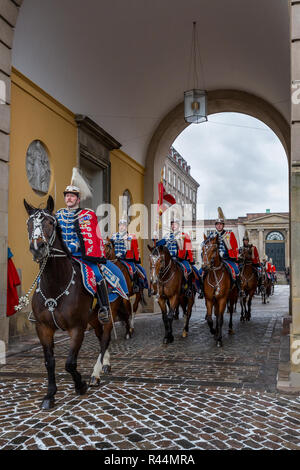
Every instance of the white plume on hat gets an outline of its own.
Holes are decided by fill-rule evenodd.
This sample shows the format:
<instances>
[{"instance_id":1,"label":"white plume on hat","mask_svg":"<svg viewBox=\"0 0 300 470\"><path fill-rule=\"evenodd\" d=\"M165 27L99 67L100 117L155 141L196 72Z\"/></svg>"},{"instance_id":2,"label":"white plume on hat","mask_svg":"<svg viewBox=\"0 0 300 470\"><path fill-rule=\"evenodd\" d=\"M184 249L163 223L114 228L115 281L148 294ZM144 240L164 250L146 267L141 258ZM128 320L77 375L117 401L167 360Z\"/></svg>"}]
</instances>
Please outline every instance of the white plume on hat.
<instances>
[{"instance_id":1,"label":"white plume on hat","mask_svg":"<svg viewBox=\"0 0 300 470\"><path fill-rule=\"evenodd\" d=\"M72 174L71 185L75 186L80 189L79 190L80 194L80 199L83 200L92 197L92 191L89 185L86 181L82 175L81 171L76 167L74 167L72 171Z\"/></svg>"}]
</instances>

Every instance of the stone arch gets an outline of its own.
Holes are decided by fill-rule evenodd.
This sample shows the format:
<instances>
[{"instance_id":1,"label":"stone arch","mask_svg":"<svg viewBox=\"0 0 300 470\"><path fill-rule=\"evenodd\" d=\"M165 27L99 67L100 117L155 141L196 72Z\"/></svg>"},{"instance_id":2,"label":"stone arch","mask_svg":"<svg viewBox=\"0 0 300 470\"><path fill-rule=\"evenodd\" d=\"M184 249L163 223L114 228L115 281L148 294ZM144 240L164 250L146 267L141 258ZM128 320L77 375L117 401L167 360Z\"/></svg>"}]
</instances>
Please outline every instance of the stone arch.
<instances>
[{"instance_id":1,"label":"stone arch","mask_svg":"<svg viewBox=\"0 0 300 470\"><path fill-rule=\"evenodd\" d=\"M236 112L246 114L256 118L260 120L270 127L278 137L285 149L288 160L290 160L290 126L277 109L263 99L246 92L235 90L216 90L208 92L208 114L212 114L224 112ZM145 188L144 199L147 206L157 200L157 183L160 179L160 173L163 161L175 139L189 124L184 121L184 104L182 102L170 111L162 120L154 132L147 150L146 159Z\"/></svg>"}]
</instances>

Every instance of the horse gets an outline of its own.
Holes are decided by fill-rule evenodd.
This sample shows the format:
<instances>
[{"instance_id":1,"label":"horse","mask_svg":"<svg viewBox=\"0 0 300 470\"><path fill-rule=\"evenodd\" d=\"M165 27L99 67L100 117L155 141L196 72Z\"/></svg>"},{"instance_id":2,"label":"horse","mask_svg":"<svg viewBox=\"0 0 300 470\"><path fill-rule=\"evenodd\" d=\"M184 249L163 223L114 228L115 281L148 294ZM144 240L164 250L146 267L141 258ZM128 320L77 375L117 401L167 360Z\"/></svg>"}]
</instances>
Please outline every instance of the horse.
<instances>
[{"instance_id":1,"label":"horse","mask_svg":"<svg viewBox=\"0 0 300 470\"><path fill-rule=\"evenodd\" d=\"M218 347L223 346L222 337L223 316L227 303L230 315L229 326L229 334L234 334L233 327L232 318L234 307L238 294L236 286L231 287L231 277L225 265L221 260L219 253L219 245L218 236L208 239L204 233L204 241L202 245L202 256L204 275L204 294L207 312L206 318L210 331L214 336ZM216 317L216 328L213 327L213 321L212 317L213 309Z\"/></svg>"},{"instance_id":2,"label":"horse","mask_svg":"<svg viewBox=\"0 0 300 470\"><path fill-rule=\"evenodd\" d=\"M60 329L68 332L70 339L70 346L65 368L72 376L77 394L83 395L87 392L88 386L77 369L77 359L88 324L93 327L100 344L100 365L105 365L109 363L107 350L110 340L112 325L112 319L122 318L126 323L127 334L130 334L129 314L125 299L119 297L110 304L111 310L110 320L107 324L103 325L98 321L97 310L92 308L93 297L84 287L81 275L81 269L78 263L73 261L70 253L62 239L61 230L53 213L54 207L53 197L49 196L46 208L42 209L33 207L24 200L24 205L28 214L27 227L29 239L29 248L35 262L40 264L39 282L32 298L32 311L34 318L38 337L43 348L45 363L48 375L48 386L47 393L41 402L41 408L46 411L55 406L55 395L57 391L55 372L54 341L54 333Z\"/></svg>"},{"instance_id":3,"label":"horse","mask_svg":"<svg viewBox=\"0 0 300 470\"><path fill-rule=\"evenodd\" d=\"M113 241L108 237L104 240L105 252L106 258L112 261L122 272L125 278L127 285L129 293L129 297L135 296L135 300L132 308L131 327L131 333L135 332L134 331L134 322L139 303L143 306L146 306L146 303L143 292L143 288L140 289L139 292L134 293L133 286L133 282L127 268L122 262L122 261L116 258L115 254L115 250Z\"/></svg>"},{"instance_id":4,"label":"horse","mask_svg":"<svg viewBox=\"0 0 300 470\"><path fill-rule=\"evenodd\" d=\"M269 298L271 294L272 285L272 281L269 278L266 271L265 267L263 267L262 272L261 294L261 296L263 305L264 304L269 303Z\"/></svg>"},{"instance_id":5,"label":"horse","mask_svg":"<svg viewBox=\"0 0 300 470\"><path fill-rule=\"evenodd\" d=\"M150 252L149 258L150 262L151 280L156 286L158 298L158 302L162 313L162 317L165 329L165 335L163 341L164 344L169 344L173 342L174 338L172 330L172 325L174 314L178 311L178 307L181 306L183 310L185 319L182 337L187 337L189 328L189 323L194 301L194 293L193 291L191 297L187 297L182 291L182 285L184 281L184 275L180 267L177 262L173 260L167 247L163 246L153 247L147 245Z\"/></svg>"},{"instance_id":6,"label":"horse","mask_svg":"<svg viewBox=\"0 0 300 470\"><path fill-rule=\"evenodd\" d=\"M245 295L240 298L241 310L241 314L240 321L250 321L251 317L251 307L252 299L257 289L258 281L252 262L252 246L243 247L240 254L239 259L241 263L240 267L241 285L242 290Z\"/></svg>"}]
</instances>

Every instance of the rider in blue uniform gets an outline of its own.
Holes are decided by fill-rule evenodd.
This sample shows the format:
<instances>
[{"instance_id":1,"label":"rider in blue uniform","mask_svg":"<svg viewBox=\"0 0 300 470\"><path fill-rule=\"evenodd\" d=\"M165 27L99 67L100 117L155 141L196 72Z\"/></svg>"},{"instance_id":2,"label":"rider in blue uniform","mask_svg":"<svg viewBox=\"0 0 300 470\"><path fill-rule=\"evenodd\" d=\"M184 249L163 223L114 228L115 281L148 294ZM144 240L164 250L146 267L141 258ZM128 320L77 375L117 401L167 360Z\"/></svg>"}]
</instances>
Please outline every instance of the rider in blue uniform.
<instances>
[{"instance_id":1,"label":"rider in blue uniform","mask_svg":"<svg viewBox=\"0 0 300 470\"><path fill-rule=\"evenodd\" d=\"M119 221L119 231L113 234L111 239L114 243L115 254L117 258L129 264L131 267L133 274L133 289L134 293L138 292L144 288L148 289L148 285L146 272L140 263L140 258L137 237L133 234L128 234L128 223L126 217L122 217Z\"/></svg>"},{"instance_id":2,"label":"rider in blue uniform","mask_svg":"<svg viewBox=\"0 0 300 470\"><path fill-rule=\"evenodd\" d=\"M73 256L91 267L94 273L96 281L96 294L99 306L98 317L100 322L107 323L110 319L110 313L109 300L107 288L105 281L99 266L105 264L113 274L118 277L123 291L127 294L128 292L125 280L119 269L112 263L106 261L103 240L100 234L97 217L94 211L87 209L82 209L79 207L80 201L80 188L74 185L70 185L65 188L64 194L65 202L67 207L57 211L56 216L59 225L61 229L62 237L64 242Z\"/></svg>"}]
</instances>

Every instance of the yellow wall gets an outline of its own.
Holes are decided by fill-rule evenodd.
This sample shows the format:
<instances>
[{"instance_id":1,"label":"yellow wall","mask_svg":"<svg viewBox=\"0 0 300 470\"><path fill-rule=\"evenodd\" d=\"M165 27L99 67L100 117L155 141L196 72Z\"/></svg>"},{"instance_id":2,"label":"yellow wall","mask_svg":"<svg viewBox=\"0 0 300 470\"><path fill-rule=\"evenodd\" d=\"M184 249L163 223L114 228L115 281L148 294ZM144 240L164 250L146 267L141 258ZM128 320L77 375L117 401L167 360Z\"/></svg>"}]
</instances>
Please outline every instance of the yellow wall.
<instances>
[{"instance_id":1,"label":"yellow wall","mask_svg":"<svg viewBox=\"0 0 300 470\"><path fill-rule=\"evenodd\" d=\"M119 214L119 196L122 196L126 189L130 191L132 198L132 204L144 204L144 177L145 169L128 155L120 150L115 150L110 153L111 167L111 202L116 209L117 219L117 224L121 214ZM139 239L139 247L142 260L143 258L143 248L142 241Z\"/></svg>"},{"instance_id":2,"label":"yellow wall","mask_svg":"<svg viewBox=\"0 0 300 470\"><path fill-rule=\"evenodd\" d=\"M73 113L72 113L17 71L13 69L12 74L11 101L11 127L10 150L9 179L9 219L8 242L14 256L13 260L16 267L22 269L22 290L27 292L37 272L38 266L33 262L29 249L27 230L26 226L27 214L23 205L23 199L35 206L45 205L50 193L56 201L55 208L57 209L63 206L63 191L71 179L72 169L76 165L77 155L77 129ZM33 140L40 140L46 147L49 158L51 170L51 177L48 195L43 197L36 194L29 184L26 173L26 154L28 147Z\"/></svg>"}]
</instances>

